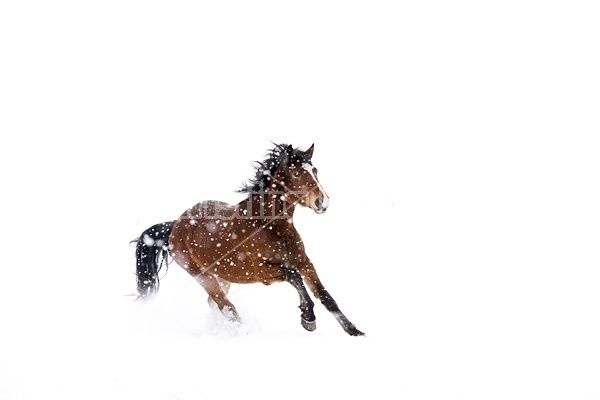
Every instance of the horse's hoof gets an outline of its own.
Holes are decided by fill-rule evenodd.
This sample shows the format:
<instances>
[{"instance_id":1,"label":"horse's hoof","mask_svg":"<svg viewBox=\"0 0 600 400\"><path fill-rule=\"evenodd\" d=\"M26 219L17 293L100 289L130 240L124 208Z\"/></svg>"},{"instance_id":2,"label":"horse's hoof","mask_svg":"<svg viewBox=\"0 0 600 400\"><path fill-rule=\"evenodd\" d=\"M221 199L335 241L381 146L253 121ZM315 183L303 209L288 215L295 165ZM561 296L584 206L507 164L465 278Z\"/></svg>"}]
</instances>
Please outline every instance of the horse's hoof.
<instances>
[{"instance_id":1,"label":"horse's hoof","mask_svg":"<svg viewBox=\"0 0 600 400\"><path fill-rule=\"evenodd\" d=\"M302 318L301 321L303 327L308 331L312 331L316 330L316 320L309 321L305 319Z\"/></svg>"},{"instance_id":2,"label":"horse's hoof","mask_svg":"<svg viewBox=\"0 0 600 400\"><path fill-rule=\"evenodd\" d=\"M228 307L224 307L221 311L222 315L230 322L234 323L235 324L241 324L241 319L239 315L236 310L234 310Z\"/></svg>"},{"instance_id":3,"label":"horse's hoof","mask_svg":"<svg viewBox=\"0 0 600 400\"><path fill-rule=\"evenodd\" d=\"M345 329L348 334L352 336L364 336L365 334L361 331L356 328L357 327L352 326Z\"/></svg>"}]
</instances>

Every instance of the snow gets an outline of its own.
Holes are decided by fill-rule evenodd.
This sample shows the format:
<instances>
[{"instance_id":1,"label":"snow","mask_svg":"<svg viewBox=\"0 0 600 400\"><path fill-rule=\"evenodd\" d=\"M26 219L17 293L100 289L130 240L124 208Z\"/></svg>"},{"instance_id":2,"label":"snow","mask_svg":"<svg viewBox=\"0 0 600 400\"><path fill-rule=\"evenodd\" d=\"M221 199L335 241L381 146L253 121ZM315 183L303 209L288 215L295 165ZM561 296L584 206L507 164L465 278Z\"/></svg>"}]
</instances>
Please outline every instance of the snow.
<instances>
[{"instance_id":1,"label":"snow","mask_svg":"<svg viewBox=\"0 0 600 400\"><path fill-rule=\"evenodd\" d=\"M1 54L0 97L2 144L1 242L4 246L0 278L0 399L295 399L315 398L489 399L600 399L600 221L599 70L600 6L592 2L511 1L490 5L471 2L308 2L299 6L273 2L233 3L151 3L125 0L95 4L4 2L0 7ZM211 199L235 202L242 198L234 190L253 173L252 161L261 160L272 141L306 148L315 142L314 164L331 202L325 215L298 209L293 219L321 279L344 313L367 337L349 337L320 303L316 303L317 331L302 330L297 292L288 284L232 286L229 297L243 318L240 325L230 323L209 307L203 289L179 266L171 264L153 303L135 302L135 246L129 242L153 224L173 220L199 201Z\"/></svg>"},{"instance_id":2,"label":"snow","mask_svg":"<svg viewBox=\"0 0 600 400\"><path fill-rule=\"evenodd\" d=\"M143 242L146 246L151 246L153 245L155 241L148 235L146 234L142 236Z\"/></svg>"}]
</instances>

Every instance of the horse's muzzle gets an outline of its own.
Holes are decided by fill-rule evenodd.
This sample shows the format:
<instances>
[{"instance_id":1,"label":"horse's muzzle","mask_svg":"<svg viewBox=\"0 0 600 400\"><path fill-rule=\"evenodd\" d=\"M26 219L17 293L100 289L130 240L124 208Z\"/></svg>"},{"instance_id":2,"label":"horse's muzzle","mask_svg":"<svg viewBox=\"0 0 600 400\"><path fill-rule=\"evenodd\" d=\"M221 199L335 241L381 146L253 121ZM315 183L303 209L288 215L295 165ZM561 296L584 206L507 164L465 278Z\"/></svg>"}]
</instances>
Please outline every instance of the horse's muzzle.
<instances>
[{"instance_id":1,"label":"horse's muzzle","mask_svg":"<svg viewBox=\"0 0 600 400\"><path fill-rule=\"evenodd\" d=\"M323 198L320 197L316 199L315 198L313 210L317 213L320 214L324 213L327 209L328 203L328 201L324 201Z\"/></svg>"}]
</instances>

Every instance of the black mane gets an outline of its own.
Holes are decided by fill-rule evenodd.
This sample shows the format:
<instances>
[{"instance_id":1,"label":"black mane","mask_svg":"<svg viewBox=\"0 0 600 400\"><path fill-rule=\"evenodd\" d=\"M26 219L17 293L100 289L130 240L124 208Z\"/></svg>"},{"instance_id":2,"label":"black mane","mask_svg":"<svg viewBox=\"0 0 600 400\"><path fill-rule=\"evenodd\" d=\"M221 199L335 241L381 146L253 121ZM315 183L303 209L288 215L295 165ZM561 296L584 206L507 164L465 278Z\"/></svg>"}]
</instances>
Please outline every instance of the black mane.
<instances>
[{"instance_id":1,"label":"black mane","mask_svg":"<svg viewBox=\"0 0 600 400\"><path fill-rule=\"evenodd\" d=\"M252 194L267 190L276 171L286 157L286 155L290 157L290 163L312 163L308 154L298 148L294 148L290 145L286 144L276 144L275 147L268 152L264 161L254 163L255 172L254 177L250 178L247 183L242 185L238 192Z\"/></svg>"}]
</instances>

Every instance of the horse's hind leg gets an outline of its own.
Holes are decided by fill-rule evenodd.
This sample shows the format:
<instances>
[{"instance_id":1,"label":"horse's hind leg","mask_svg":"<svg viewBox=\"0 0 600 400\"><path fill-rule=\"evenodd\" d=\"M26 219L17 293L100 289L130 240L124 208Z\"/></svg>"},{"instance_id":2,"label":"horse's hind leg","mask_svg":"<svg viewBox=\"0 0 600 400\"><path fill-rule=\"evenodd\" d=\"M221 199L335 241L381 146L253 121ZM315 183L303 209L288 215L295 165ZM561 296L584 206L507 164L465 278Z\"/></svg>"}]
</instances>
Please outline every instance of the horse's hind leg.
<instances>
[{"instance_id":1,"label":"horse's hind leg","mask_svg":"<svg viewBox=\"0 0 600 400\"><path fill-rule=\"evenodd\" d=\"M224 281L220 281L216 276L204 273L196 276L196 279L204 288L209 296L210 301L214 302L224 316L230 320L236 322L240 321L239 315L234 305L228 300L227 295L230 285L228 282L220 283Z\"/></svg>"},{"instance_id":2,"label":"horse's hind leg","mask_svg":"<svg viewBox=\"0 0 600 400\"><path fill-rule=\"evenodd\" d=\"M230 282L225 281L214 276L213 276L218 282L221 288L225 294L226 296L229 292L230 286L231 286ZM217 305L216 302L210 297L212 296L208 296L207 300L208 304L211 309L215 309L219 307Z\"/></svg>"}]
</instances>

